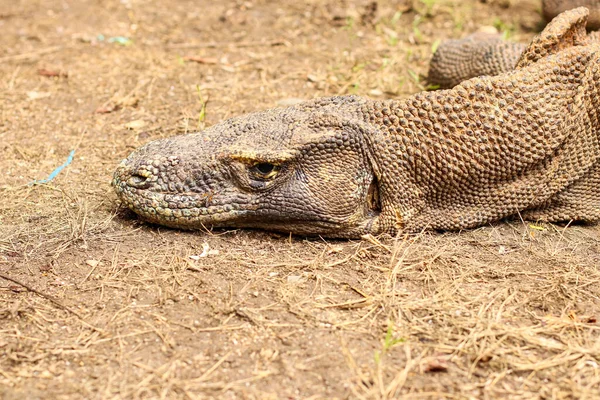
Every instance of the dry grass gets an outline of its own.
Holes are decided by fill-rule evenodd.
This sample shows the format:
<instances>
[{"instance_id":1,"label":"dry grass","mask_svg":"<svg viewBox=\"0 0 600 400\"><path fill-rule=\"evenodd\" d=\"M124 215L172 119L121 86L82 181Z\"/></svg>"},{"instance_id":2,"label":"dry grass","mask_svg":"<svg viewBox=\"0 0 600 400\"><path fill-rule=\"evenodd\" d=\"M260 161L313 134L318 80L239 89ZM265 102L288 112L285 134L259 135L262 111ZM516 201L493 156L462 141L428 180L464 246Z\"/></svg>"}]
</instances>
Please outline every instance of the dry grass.
<instances>
[{"instance_id":1,"label":"dry grass","mask_svg":"<svg viewBox=\"0 0 600 400\"><path fill-rule=\"evenodd\" d=\"M0 11L4 46L0 50L0 196L0 277L0 312L0 397L5 398L325 398L596 398L600 397L599 227L565 227L509 222L461 233L369 238L359 241L310 240L254 231L190 233L141 224L119 207L108 183L116 164L132 149L150 140L196 129L232 115L324 95L355 93L380 98L404 97L421 89L431 51L439 38L460 36L488 24L510 31L515 39L527 39L540 21L535 1L485 4L473 1L379 1L375 13L367 1L180 1L158 4L144 0L93 3L30 1L11 4ZM74 162L49 184L30 186L31 181L44 178L75 149ZM128 47L107 40L118 35L134 39Z\"/></svg>"}]
</instances>

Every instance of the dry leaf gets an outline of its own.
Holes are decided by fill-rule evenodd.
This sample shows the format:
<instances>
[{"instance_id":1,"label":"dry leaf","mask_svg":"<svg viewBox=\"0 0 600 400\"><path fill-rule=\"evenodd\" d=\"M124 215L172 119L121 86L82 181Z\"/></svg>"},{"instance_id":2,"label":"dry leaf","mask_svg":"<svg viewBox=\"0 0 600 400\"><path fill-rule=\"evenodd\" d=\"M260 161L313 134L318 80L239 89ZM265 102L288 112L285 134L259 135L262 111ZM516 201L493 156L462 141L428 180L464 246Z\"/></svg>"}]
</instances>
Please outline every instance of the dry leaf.
<instances>
[{"instance_id":1,"label":"dry leaf","mask_svg":"<svg viewBox=\"0 0 600 400\"><path fill-rule=\"evenodd\" d=\"M447 361L445 359L437 357L437 358L429 358L423 368L424 373L425 372L446 372L448 369Z\"/></svg>"},{"instance_id":2,"label":"dry leaf","mask_svg":"<svg viewBox=\"0 0 600 400\"><path fill-rule=\"evenodd\" d=\"M207 57L191 56L187 56L183 58L185 59L183 60L190 61L191 61L202 64L218 64L218 60L215 58Z\"/></svg>"},{"instance_id":3,"label":"dry leaf","mask_svg":"<svg viewBox=\"0 0 600 400\"><path fill-rule=\"evenodd\" d=\"M37 73L41 76L50 77L62 77L66 78L68 77L68 73L67 72L59 71L44 69L38 69Z\"/></svg>"}]
</instances>

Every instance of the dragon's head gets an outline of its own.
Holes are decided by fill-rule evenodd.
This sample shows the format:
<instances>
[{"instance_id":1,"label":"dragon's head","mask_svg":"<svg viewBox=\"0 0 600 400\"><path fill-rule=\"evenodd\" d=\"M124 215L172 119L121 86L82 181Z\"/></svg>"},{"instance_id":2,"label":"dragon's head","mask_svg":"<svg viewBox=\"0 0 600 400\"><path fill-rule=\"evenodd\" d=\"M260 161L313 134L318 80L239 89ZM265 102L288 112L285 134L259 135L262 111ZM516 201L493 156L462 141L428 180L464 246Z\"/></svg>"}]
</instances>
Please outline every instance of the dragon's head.
<instances>
[{"instance_id":1,"label":"dragon's head","mask_svg":"<svg viewBox=\"0 0 600 400\"><path fill-rule=\"evenodd\" d=\"M237 228L242 227L260 228L301 234L347 237L369 232L377 228L373 225L380 208L375 173L368 150L365 124L342 111L345 104L366 101L351 97L337 97L303 103L293 107L254 113L224 121L202 132L172 137L151 142L138 149L122 162L114 174L113 185L122 202L147 221L172 227L192 229L219 227Z\"/></svg>"}]
</instances>

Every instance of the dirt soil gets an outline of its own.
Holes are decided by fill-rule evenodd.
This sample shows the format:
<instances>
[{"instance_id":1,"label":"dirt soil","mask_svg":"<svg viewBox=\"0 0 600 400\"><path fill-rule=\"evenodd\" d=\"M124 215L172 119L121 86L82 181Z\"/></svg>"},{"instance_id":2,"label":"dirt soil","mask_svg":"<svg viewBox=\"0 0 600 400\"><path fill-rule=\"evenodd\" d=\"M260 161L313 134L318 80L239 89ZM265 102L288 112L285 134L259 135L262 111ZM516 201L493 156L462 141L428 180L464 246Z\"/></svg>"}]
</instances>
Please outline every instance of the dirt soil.
<instances>
[{"instance_id":1,"label":"dirt soil","mask_svg":"<svg viewBox=\"0 0 600 400\"><path fill-rule=\"evenodd\" d=\"M259 231L184 232L145 224L121 207L109 184L115 167L132 150L148 141L203 128L230 116L326 95L356 94L378 98L403 98L423 89L428 62L440 39L461 36L483 27L495 27L515 40L529 40L543 25L537 1L380 1L343 0L277 1L23 0L3 3L0 9L0 170L0 387L0 399L185 399L454 398L566 399L600 397L600 258L600 227L504 222L461 233L437 233L347 241L302 238ZM72 162L48 183L40 183L75 150Z\"/></svg>"}]
</instances>

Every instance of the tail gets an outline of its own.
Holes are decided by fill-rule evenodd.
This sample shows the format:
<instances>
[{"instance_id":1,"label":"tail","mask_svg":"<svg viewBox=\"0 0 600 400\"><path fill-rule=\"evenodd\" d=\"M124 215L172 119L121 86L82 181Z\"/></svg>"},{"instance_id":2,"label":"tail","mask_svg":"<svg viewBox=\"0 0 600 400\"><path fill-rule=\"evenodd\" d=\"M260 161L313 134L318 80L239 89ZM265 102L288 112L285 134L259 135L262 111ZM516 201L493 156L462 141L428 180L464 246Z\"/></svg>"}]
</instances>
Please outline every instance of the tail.
<instances>
[{"instance_id":1,"label":"tail","mask_svg":"<svg viewBox=\"0 0 600 400\"><path fill-rule=\"evenodd\" d=\"M503 41L499 36L477 33L463 39L446 41L439 46L430 63L430 67L427 82L442 88L450 88L465 80L478 76L485 75L494 76L515 69L522 68L534 63L545 57L570 47L586 45L593 42L600 43L600 32L593 32L588 35L585 29L589 13L588 8L580 7L562 13L552 20L540 34L528 45Z\"/></svg>"},{"instance_id":2,"label":"tail","mask_svg":"<svg viewBox=\"0 0 600 400\"><path fill-rule=\"evenodd\" d=\"M443 89L453 87L465 80L478 76L486 75L493 76L514 69L525 47L523 44L504 41L499 35L480 33L475 33L463 39L444 41L435 52L431 61L427 81L430 85L435 85Z\"/></svg>"}]
</instances>

